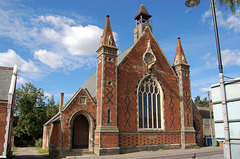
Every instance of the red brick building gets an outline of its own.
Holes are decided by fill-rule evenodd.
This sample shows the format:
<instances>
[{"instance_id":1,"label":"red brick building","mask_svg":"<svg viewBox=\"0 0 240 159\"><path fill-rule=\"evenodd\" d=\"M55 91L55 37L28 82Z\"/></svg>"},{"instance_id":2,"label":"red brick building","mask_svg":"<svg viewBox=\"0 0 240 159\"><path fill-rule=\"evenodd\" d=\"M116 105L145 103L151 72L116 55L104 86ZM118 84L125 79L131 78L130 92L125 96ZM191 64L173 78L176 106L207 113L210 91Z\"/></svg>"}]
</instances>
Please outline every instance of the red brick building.
<instances>
[{"instance_id":1,"label":"red brick building","mask_svg":"<svg viewBox=\"0 0 240 159\"><path fill-rule=\"evenodd\" d=\"M11 150L12 138L12 127L14 110L15 100L16 85L17 73L17 66L13 67L15 68L9 67L4 67L0 66L0 158L7 158L10 154Z\"/></svg>"},{"instance_id":2,"label":"red brick building","mask_svg":"<svg viewBox=\"0 0 240 159\"><path fill-rule=\"evenodd\" d=\"M152 27L148 20L152 17L142 4L135 18L136 22L136 27L134 30L134 44L118 55L110 23L109 16L107 16L104 30L97 53L97 70L92 74L64 107L60 106L60 112L56 115L44 125L43 146L45 149L49 147L50 153L57 153L63 156L75 148L86 148L90 151L100 155L115 154L145 150L153 150L173 148L186 148L195 146L198 136L193 126L193 122L194 118L193 113L197 114L197 109L193 109L191 97L190 76L190 66L187 62L179 37L178 37L174 63L172 67L156 40L152 32Z\"/></svg>"}]
</instances>

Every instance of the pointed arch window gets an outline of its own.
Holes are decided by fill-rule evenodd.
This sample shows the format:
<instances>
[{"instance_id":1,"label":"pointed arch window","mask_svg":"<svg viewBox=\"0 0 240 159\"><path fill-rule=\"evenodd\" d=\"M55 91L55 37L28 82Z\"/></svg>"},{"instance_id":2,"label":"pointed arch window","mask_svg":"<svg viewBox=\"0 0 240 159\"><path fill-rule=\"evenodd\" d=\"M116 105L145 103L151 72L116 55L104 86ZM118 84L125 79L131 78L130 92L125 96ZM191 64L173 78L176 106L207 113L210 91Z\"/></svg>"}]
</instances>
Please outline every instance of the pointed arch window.
<instances>
[{"instance_id":1,"label":"pointed arch window","mask_svg":"<svg viewBox=\"0 0 240 159\"><path fill-rule=\"evenodd\" d=\"M139 129L163 129L162 122L162 99L163 94L159 82L150 76L147 76L146 78L142 80L138 87L138 125Z\"/></svg>"}]
</instances>

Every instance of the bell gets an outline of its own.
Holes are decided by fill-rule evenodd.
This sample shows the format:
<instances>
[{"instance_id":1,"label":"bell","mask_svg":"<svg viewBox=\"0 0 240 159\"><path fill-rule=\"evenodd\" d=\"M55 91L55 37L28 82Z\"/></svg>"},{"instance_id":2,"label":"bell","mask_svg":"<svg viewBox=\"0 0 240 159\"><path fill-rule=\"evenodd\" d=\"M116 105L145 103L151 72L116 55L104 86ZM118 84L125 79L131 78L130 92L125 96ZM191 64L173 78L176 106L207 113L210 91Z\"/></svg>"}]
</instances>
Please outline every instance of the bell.
<instances>
[{"instance_id":1,"label":"bell","mask_svg":"<svg viewBox=\"0 0 240 159\"><path fill-rule=\"evenodd\" d=\"M189 7L193 7L197 6L200 2L200 0L187 0L185 3L185 5Z\"/></svg>"}]
</instances>

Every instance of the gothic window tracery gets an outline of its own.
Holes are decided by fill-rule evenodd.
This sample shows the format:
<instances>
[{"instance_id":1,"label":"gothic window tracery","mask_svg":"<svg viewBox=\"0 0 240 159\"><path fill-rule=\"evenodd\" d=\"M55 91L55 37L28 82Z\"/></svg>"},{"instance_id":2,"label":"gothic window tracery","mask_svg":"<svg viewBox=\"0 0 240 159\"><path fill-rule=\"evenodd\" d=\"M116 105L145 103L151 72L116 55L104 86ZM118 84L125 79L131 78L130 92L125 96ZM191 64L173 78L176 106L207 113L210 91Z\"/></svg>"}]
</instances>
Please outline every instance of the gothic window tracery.
<instances>
[{"instance_id":1,"label":"gothic window tracery","mask_svg":"<svg viewBox=\"0 0 240 159\"><path fill-rule=\"evenodd\" d=\"M150 76L148 76L141 82L138 88L138 123L139 129L162 129L162 111L161 107L162 99L162 93L160 85L157 80L154 79Z\"/></svg>"}]
</instances>

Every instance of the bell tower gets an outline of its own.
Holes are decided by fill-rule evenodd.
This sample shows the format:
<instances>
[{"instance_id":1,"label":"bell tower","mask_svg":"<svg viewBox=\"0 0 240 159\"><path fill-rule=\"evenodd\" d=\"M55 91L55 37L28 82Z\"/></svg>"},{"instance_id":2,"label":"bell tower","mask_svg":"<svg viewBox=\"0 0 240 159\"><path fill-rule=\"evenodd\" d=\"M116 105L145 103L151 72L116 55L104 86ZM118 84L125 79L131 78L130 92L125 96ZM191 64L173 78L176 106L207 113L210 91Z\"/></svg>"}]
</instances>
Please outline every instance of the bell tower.
<instances>
[{"instance_id":1,"label":"bell tower","mask_svg":"<svg viewBox=\"0 0 240 159\"><path fill-rule=\"evenodd\" d=\"M188 147L188 141L186 136L195 136L195 131L193 127L193 121L192 104L191 99L192 101L191 94L190 74L190 66L187 62L182 46L180 39L180 37L178 37L177 45L176 50L173 67L178 77L179 81L179 87L180 107L180 113L181 133L181 147L184 149Z\"/></svg>"},{"instance_id":2,"label":"bell tower","mask_svg":"<svg viewBox=\"0 0 240 159\"><path fill-rule=\"evenodd\" d=\"M134 18L136 21L136 26L134 30L134 43L136 43L136 42L140 37L147 25L149 27L152 32L152 27L149 22L149 19L152 17L148 12L145 6L142 4L139 9L137 14Z\"/></svg>"},{"instance_id":3,"label":"bell tower","mask_svg":"<svg viewBox=\"0 0 240 159\"><path fill-rule=\"evenodd\" d=\"M119 154L118 139L118 133L119 131L117 125L117 52L118 48L116 46L113 35L109 19L109 15L106 16L106 21L103 33L101 37L99 48L97 51L97 82L96 89L97 111L96 128L95 133L94 152L98 155L104 155Z\"/></svg>"}]
</instances>

